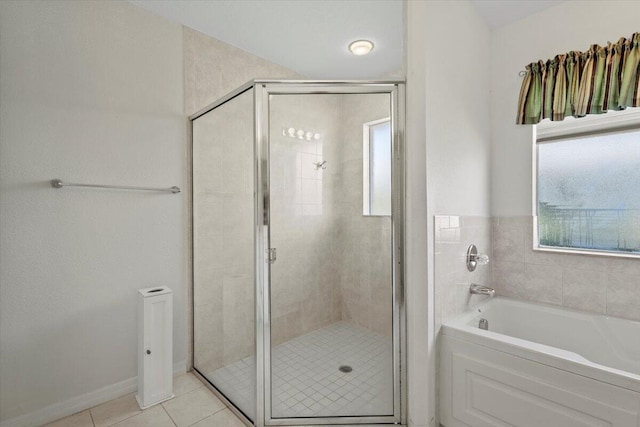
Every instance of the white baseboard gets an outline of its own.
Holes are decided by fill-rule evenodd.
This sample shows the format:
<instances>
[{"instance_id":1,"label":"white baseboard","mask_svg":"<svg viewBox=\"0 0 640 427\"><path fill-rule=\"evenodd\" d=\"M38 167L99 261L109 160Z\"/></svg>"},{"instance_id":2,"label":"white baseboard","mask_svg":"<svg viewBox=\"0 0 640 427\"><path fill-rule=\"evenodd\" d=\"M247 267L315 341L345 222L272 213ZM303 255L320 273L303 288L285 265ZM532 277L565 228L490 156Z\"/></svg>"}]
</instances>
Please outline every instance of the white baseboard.
<instances>
[{"instance_id":1,"label":"white baseboard","mask_svg":"<svg viewBox=\"0 0 640 427\"><path fill-rule=\"evenodd\" d=\"M54 421L87 409L136 391L137 389L137 377L133 377L128 379L70 399L37 410L11 419L0 422L0 427L38 427L50 422ZM186 360L174 364L173 370L175 374L186 373Z\"/></svg>"},{"instance_id":2,"label":"white baseboard","mask_svg":"<svg viewBox=\"0 0 640 427\"><path fill-rule=\"evenodd\" d=\"M187 372L187 362L188 361L184 360L182 361L174 364L173 367L173 371L174 375L182 374Z\"/></svg>"}]
</instances>

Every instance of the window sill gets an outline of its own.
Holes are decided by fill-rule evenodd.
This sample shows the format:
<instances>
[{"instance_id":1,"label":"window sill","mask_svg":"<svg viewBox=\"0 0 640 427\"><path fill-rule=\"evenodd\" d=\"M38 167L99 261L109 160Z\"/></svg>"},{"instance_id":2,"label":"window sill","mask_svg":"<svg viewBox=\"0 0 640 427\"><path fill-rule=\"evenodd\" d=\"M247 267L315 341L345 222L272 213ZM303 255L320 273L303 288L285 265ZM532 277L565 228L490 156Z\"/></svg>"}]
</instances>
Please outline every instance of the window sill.
<instances>
[{"instance_id":1,"label":"window sill","mask_svg":"<svg viewBox=\"0 0 640 427\"><path fill-rule=\"evenodd\" d=\"M640 259L640 253L630 253L610 251L602 251L587 249L566 248L558 247L546 247L534 246L532 250L539 252L569 254L591 256L601 256L615 258Z\"/></svg>"}]
</instances>

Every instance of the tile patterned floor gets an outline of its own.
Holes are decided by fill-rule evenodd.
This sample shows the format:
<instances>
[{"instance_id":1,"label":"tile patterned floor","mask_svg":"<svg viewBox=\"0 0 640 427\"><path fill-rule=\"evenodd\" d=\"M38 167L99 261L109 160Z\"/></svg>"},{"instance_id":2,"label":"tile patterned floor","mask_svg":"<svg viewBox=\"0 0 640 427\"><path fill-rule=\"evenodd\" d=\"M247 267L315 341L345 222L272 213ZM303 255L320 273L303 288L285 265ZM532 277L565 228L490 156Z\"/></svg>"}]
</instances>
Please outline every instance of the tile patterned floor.
<instances>
[{"instance_id":1,"label":"tile patterned floor","mask_svg":"<svg viewBox=\"0 0 640 427\"><path fill-rule=\"evenodd\" d=\"M392 344L391 339L347 322L341 321L278 345L273 350L273 391L272 414L274 418L381 415L390 415L393 410L393 399ZM250 357L219 369L207 375L220 390L252 418L254 414L255 388L253 382L256 358ZM351 366L353 370L347 373L339 371L341 365Z\"/></svg>"},{"instance_id":2,"label":"tile patterned floor","mask_svg":"<svg viewBox=\"0 0 640 427\"><path fill-rule=\"evenodd\" d=\"M174 377L174 388L175 398L163 403L141 411L133 393L46 425L46 427L104 427L108 426L123 427L245 427L243 423L216 397L197 379L192 374L188 373Z\"/></svg>"},{"instance_id":3,"label":"tile patterned floor","mask_svg":"<svg viewBox=\"0 0 640 427\"><path fill-rule=\"evenodd\" d=\"M392 412L392 348L391 339L346 322L338 322L276 346L273 350L273 417L305 417L359 415L385 415ZM244 427L243 423L193 375L189 373L174 377L175 398L142 411L138 406L133 393L46 425L52 427ZM252 382L255 377L255 358L246 358L214 372L208 377L249 415L254 417L255 387ZM352 366L353 371L346 373L337 370L342 365Z\"/></svg>"}]
</instances>

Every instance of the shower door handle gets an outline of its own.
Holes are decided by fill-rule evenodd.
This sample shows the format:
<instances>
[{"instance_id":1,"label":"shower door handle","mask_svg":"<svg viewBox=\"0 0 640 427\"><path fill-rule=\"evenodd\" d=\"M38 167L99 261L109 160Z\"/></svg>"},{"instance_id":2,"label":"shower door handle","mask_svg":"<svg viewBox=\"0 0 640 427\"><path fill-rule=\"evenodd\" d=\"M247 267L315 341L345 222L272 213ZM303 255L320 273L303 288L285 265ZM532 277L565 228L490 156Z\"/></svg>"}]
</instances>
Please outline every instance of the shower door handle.
<instances>
[{"instance_id":1,"label":"shower door handle","mask_svg":"<svg viewBox=\"0 0 640 427\"><path fill-rule=\"evenodd\" d=\"M276 248L269 248L268 251L268 263L271 264L275 263L275 262L277 259L277 255Z\"/></svg>"}]
</instances>

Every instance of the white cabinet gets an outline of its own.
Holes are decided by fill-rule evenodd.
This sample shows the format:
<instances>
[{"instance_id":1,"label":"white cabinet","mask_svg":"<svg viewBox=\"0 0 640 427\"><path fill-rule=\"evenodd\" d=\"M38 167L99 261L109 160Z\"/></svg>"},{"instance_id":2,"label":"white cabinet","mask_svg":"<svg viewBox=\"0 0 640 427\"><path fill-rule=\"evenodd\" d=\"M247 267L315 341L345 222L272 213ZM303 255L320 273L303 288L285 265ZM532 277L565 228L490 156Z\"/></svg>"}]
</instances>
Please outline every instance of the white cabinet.
<instances>
[{"instance_id":1,"label":"white cabinet","mask_svg":"<svg viewBox=\"0 0 640 427\"><path fill-rule=\"evenodd\" d=\"M173 371L172 355L173 351L172 337L173 331L172 318L173 314L172 301L172 290L165 286L161 286L139 290L138 299L139 324L138 331L138 391L136 397L139 405L143 409L174 397L172 389Z\"/></svg>"}]
</instances>

